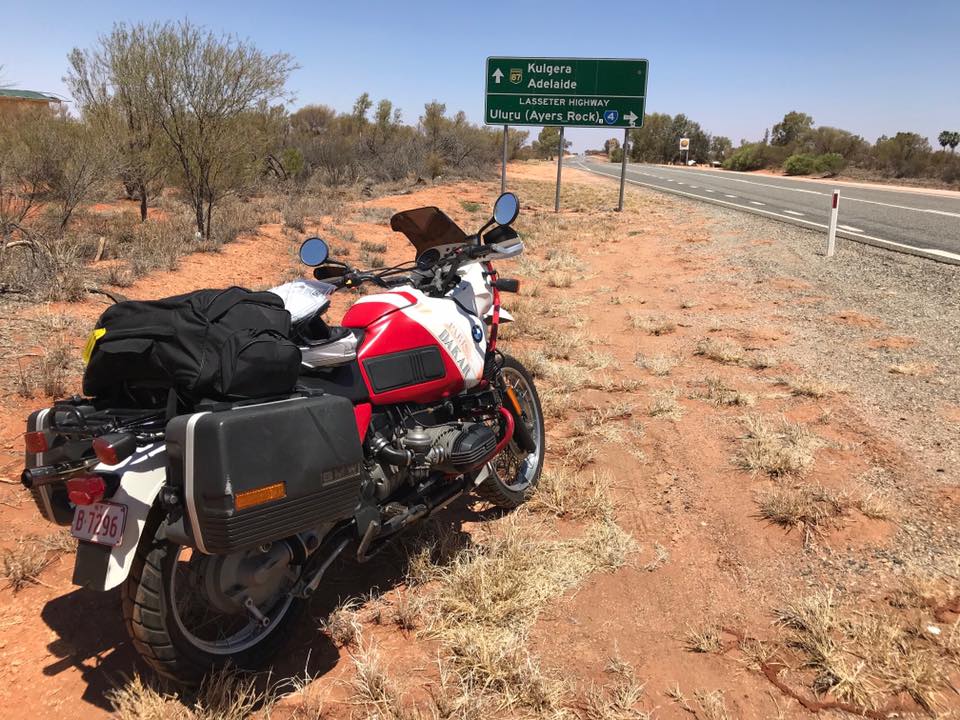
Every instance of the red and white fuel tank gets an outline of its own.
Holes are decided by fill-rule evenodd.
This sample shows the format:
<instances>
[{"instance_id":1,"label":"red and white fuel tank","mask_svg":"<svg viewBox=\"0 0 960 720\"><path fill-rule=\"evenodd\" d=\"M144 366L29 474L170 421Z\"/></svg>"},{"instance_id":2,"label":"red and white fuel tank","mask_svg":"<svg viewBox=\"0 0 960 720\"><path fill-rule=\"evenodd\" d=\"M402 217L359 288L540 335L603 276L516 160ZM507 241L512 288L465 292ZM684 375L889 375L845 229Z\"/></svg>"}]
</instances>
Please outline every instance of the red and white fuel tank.
<instances>
[{"instance_id":1,"label":"red and white fuel tank","mask_svg":"<svg viewBox=\"0 0 960 720\"><path fill-rule=\"evenodd\" d=\"M455 395L478 384L482 380L487 344L487 330L483 319L485 312L482 284L467 281L447 297L430 297L410 286L362 297L346 313L341 321L342 326L364 330L364 336L356 357L374 404L387 404L408 402L427 403Z\"/></svg>"}]
</instances>

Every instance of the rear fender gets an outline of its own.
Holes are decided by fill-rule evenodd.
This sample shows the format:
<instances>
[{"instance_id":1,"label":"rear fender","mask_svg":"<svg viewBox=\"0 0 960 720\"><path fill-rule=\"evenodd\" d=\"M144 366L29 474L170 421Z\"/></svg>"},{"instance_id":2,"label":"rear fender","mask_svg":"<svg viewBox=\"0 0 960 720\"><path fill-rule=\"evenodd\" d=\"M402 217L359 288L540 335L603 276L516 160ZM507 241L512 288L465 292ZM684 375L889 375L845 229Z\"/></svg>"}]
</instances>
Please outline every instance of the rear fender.
<instances>
[{"instance_id":1,"label":"rear fender","mask_svg":"<svg viewBox=\"0 0 960 720\"><path fill-rule=\"evenodd\" d=\"M133 563L134 557L150 512L166 479L166 452L164 444L156 444L137 449L135 454L117 466L98 465L93 471L121 475L118 490L108 500L127 506L127 517L121 543L115 547L79 542L73 578L73 583L94 590L106 591L118 586L127 578Z\"/></svg>"}]
</instances>

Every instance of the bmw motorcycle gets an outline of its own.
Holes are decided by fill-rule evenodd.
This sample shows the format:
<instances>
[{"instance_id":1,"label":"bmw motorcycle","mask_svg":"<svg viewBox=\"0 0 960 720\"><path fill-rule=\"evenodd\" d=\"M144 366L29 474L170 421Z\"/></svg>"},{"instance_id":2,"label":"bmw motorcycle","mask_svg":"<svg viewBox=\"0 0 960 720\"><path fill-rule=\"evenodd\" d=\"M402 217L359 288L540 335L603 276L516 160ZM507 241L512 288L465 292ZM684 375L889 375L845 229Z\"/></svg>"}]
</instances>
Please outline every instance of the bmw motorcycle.
<instances>
[{"instance_id":1,"label":"bmw motorcycle","mask_svg":"<svg viewBox=\"0 0 960 720\"><path fill-rule=\"evenodd\" d=\"M26 467L22 479L45 519L68 526L78 542L73 582L102 592L120 587L124 621L137 651L160 675L190 685L227 662L245 669L261 666L280 648L334 560L348 551L364 563L408 528L470 492L499 507L515 508L527 500L538 483L544 459L543 415L533 379L521 363L498 349L498 327L511 318L500 304L500 292L518 292L519 282L499 275L493 263L520 255L524 245L511 226L520 209L516 196L507 192L496 201L492 218L471 236L434 206L394 214L389 225L414 244L415 261L380 270L360 270L330 257L321 238L306 239L299 252L302 263L313 267L314 280L299 280L256 295L255 305L265 312L281 307L288 334L240 328L221 344L216 376L221 396L184 402L182 379L149 402L141 395L71 398L30 416L26 436ZM149 312L175 307L165 300L132 308L133 330L104 325L90 336L88 373L112 353L123 361L101 377L114 384L135 363L150 360L189 334L188 324L172 330L168 321L145 328ZM365 286L369 289L346 312L339 326L329 326L324 317L334 291ZM206 308L204 338L212 337L225 295L220 291ZM274 382L290 362L284 348L295 343L294 380L286 392ZM178 356L162 356L157 367L168 372ZM196 367L209 371L212 355L205 350ZM244 394L226 391L244 385Z\"/></svg>"}]
</instances>

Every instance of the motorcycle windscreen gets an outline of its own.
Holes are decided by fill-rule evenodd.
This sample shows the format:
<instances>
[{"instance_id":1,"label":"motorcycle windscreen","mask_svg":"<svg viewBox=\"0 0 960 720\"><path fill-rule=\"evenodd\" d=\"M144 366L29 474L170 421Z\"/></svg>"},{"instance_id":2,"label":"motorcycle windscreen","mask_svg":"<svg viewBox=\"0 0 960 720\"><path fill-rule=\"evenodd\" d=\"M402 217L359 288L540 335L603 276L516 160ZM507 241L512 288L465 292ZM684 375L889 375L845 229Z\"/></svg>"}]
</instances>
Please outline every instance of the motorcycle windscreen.
<instances>
[{"instance_id":1,"label":"motorcycle windscreen","mask_svg":"<svg viewBox=\"0 0 960 720\"><path fill-rule=\"evenodd\" d=\"M398 213L392 216L390 224L392 230L404 234L414 246L418 256L430 249L439 247L466 243L468 236L459 226L444 213L435 206L418 208Z\"/></svg>"}]
</instances>

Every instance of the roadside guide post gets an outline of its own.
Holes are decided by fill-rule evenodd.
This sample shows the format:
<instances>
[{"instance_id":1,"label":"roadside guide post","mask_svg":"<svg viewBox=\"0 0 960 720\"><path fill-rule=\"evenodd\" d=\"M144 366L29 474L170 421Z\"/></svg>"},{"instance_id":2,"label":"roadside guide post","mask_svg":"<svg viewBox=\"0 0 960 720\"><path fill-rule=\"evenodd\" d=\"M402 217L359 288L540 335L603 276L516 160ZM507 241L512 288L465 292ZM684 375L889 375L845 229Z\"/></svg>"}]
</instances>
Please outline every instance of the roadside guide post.
<instances>
[{"instance_id":1,"label":"roadside guide post","mask_svg":"<svg viewBox=\"0 0 960 720\"><path fill-rule=\"evenodd\" d=\"M624 140L622 146L621 175L620 181L619 196L617 211L621 212L623 208L624 198L624 192L626 173L628 152L629 128L624 128Z\"/></svg>"},{"instance_id":2,"label":"roadside guide post","mask_svg":"<svg viewBox=\"0 0 960 720\"><path fill-rule=\"evenodd\" d=\"M829 225L827 245L826 256L831 258L835 253L835 244L838 219L839 190L834 189L832 196L832 207Z\"/></svg>"},{"instance_id":3,"label":"roadside guide post","mask_svg":"<svg viewBox=\"0 0 960 720\"><path fill-rule=\"evenodd\" d=\"M488 125L503 125L505 129L503 166L501 176L501 187L505 190L506 142L506 125L518 126L557 127L561 128L561 146L558 164L558 182L555 208L559 211L563 127L638 128L643 126L649 61L642 59L488 57L486 62L484 123ZM625 159L621 177L619 209L622 209L625 178Z\"/></svg>"},{"instance_id":4,"label":"roadside guide post","mask_svg":"<svg viewBox=\"0 0 960 720\"><path fill-rule=\"evenodd\" d=\"M564 127L561 125L559 136L558 161L555 203L555 212L559 213L560 205L561 179L564 146Z\"/></svg>"},{"instance_id":5,"label":"roadside guide post","mask_svg":"<svg viewBox=\"0 0 960 720\"><path fill-rule=\"evenodd\" d=\"M506 192L506 167L508 151L508 125L504 125L503 130L502 166L501 171L501 195Z\"/></svg>"}]
</instances>

